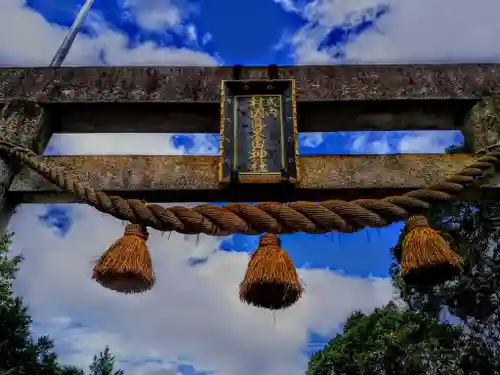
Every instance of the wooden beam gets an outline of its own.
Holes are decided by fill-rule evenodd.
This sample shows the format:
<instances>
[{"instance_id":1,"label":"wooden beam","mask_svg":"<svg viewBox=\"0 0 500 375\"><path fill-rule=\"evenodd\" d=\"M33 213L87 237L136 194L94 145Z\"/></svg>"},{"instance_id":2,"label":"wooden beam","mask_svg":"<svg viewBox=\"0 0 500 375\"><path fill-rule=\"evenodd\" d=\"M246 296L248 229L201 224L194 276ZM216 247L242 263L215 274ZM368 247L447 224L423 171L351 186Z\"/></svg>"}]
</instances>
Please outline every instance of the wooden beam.
<instances>
[{"instance_id":1,"label":"wooden beam","mask_svg":"<svg viewBox=\"0 0 500 375\"><path fill-rule=\"evenodd\" d=\"M69 67L55 68L0 68L0 103L4 103L14 98L21 98L49 102L156 102L215 103L219 101L220 80L232 78L232 67ZM428 100L458 99L463 100L477 99L500 83L500 64L448 64L446 65L416 65L308 66L278 67L279 78L295 78L297 82L297 97L299 101L397 100L401 99ZM267 78L267 67L244 67L240 79Z\"/></svg>"},{"instance_id":2,"label":"wooden beam","mask_svg":"<svg viewBox=\"0 0 500 375\"><path fill-rule=\"evenodd\" d=\"M52 116L59 125L60 132L67 133L219 133L220 104L202 103L170 103L166 104L152 103L68 103L66 104L53 104L48 107ZM454 100L432 101L391 101L309 102L298 103L298 126L300 132L316 132L386 130L453 130L459 128L467 112L475 102L471 100L458 103Z\"/></svg>"},{"instance_id":3,"label":"wooden beam","mask_svg":"<svg viewBox=\"0 0 500 375\"><path fill-rule=\"evenodd\" d=\"M317 201L329 199L379 198L390 195L398 195L410 190L441 181L448 176L459 171L474 159L474 155L400 155L304 156L299 158L301 171L300 187L288 190L275 185L269 185L258 187L239 185L234 189L219 187L217 176L219 158L215 156L58 156L44 157L45 162L53 166L62 166L70 175L94 188L125 197L144 199L150 202L170 202L283 201L306 200ZM75 202L72 198L60 191L34 172L24 169L17 176L11 186L9 194L24 202L44 203L51 202ZM500 190L494 185L487 185L479 192L495 194ZM479 193L475 190L474 197Z\"/></svg>"}]
</instances>

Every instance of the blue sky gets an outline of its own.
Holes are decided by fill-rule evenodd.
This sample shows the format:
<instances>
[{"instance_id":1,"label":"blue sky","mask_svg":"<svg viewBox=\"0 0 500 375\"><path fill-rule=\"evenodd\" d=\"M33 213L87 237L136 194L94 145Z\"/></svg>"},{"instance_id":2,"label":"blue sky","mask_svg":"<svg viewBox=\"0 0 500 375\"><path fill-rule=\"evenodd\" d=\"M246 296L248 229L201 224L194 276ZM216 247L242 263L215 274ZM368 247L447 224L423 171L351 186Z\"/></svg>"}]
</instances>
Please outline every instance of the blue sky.
<instances>
[{"instance_id":1,"label":"blue sky","mask_svg":"<svg viewBox=\"0 0 500 375\"><path fill-rule=\"evenodd\" d=\"M222 238L152 234L149 242L159 283L150 293L125 298L101 288L89 279L92 263L123 230L122 223L82 205L21 205L9 225L16 233L12 251L24 253L25 260L14 288L23 296L35 321L34 332L53 336L62 362L86 367L94 354L108 343L128 375L214 375L303 375L309 355L321 348L340 328L352 309L367 311L386 303L394 296L387 272L391 261L388 250L397 241L401 223L379 230L367 230L354 234L305 235L299 234L283 236L282 246L288 251L306 285L306 293L296 306L276 315L240 304L236 288L245 270L249 252L257 248L258 236L236 235ZM496 20L500 4L492 0L471 1L461 0L360 0L355 2L344 0L209 0L96 0L67 59L65 65L260 65L498 61L500 25ZM4 0L0 1L0 66L47 66L84 1ZM218 134L167 134L57 135L53 137L45 154L218 154ZM300 134L299 154L439 153L462 140L460 132L348 132ZM458 10L450 18L449 9Z\"/></svg>"}]
</instances>

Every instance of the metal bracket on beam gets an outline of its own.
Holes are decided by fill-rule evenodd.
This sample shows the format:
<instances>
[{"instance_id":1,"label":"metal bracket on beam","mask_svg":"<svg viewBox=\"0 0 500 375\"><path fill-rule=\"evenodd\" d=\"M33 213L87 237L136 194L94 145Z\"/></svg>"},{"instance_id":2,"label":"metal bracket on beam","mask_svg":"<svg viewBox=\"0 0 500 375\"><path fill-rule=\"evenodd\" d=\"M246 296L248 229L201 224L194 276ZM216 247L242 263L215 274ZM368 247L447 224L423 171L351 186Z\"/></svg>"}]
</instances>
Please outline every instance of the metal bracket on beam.
<instances>
[{"instance_id":1,"label":"metal bracket on beam","mask_svg":"<svg viewBox=\"0 0 500 375\"><path fill-rule=\"evenodd\" d=\"M270 80L275 80L279 79L279 70L277 65L275 64L271 64L273 65L269 65L268 70L268 76Z\"/></svg>"},{"instance_id":2,"label":"metal bracket on beam","mask_svg":"<svg viewBox=\"0 0 500 375\"><path fill-rule=\"evenodd\" d=\"M240 80L241 75L243 67L244 66L237 64L239 65L234 65L232 70L231 77L232 75L232 80Z\"/></svg>"}]
</instances>

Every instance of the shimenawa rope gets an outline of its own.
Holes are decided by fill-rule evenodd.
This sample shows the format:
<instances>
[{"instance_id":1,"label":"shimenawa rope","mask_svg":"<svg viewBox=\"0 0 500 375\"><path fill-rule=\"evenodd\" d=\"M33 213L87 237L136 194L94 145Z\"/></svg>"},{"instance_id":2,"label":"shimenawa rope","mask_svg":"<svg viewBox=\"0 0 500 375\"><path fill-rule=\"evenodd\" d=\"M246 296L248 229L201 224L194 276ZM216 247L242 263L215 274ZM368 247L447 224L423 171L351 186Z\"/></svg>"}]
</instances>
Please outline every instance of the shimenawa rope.
<instances>
[{"instance_id":1,"label":"shimenawa rope","mask_svg":"<svg viewBox=\"0 0 500 375\"><path fill-rule=\"evenodd\" d=\"M477 154L485 154L458 173L438 184L411 191L400 196L391 196L381 199L360 199L351 201L331 200L317 203L307 202L294 202L290 203L264 202L253 205L244 203L232 203L222 206L204 204L191 208L179 206L166 207L156 204L150 204L134 199L124 199L118 196L110 196L103 192L89 187L76 180L59 167L52 167L38 158L34 151L0 140L0 152L16 159L40 174L46 179L79 200L92 206L101 212L112 215L116 218L162 231L175 231L186 234L196 234L201 233L217 236L227 235L235 233L250 234L268 233L283 234L301 232L315 234L333 231L351 233L367 227L378 228L387 226L394 222L404 220L412 215L425 211L435 202L451 200L460 192L478 182L500 163L499 143L479 151Z\"/></svg>"}]
</instances>

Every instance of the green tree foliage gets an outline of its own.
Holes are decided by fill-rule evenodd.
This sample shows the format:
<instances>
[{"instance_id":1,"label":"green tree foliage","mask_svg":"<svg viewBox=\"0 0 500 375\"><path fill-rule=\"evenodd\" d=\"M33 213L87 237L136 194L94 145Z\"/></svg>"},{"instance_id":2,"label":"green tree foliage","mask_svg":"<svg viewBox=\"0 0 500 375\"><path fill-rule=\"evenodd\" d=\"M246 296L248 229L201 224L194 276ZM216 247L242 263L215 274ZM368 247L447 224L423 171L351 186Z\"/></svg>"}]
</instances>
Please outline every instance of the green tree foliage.
<instances>
[{"instance_id":1,"label":"green tree foliage","mask_svg":"<svg viewBox=\"0 0 500 375\"><path fill-rule=\"evenodd\" d=\"M421 314L399 309L393 302L384 307L376 309L372 314L365 315L360 312L354 312L348 319L344 328L344 332L335 336L324 349L312 356L310 360L307 375L452 375L460 375L457 353L461 345L461 332L459 328L450 324L441 324Z\"/></svg>"},{"instance_id":2,"label":"green tree foliage","mask_svg":"<svg viewBox=\"0 0 500 375\"><path fill-rule=\"evenodd\" d=\"M124 371L120 369L115 371L114 368L116 360L114 356L112 355L108 346L106 346L103 352L100 352L98 356L94 356L93 363L89 366L90 371L90 375L124 375Z\"/></svg>"}]
</instances>

